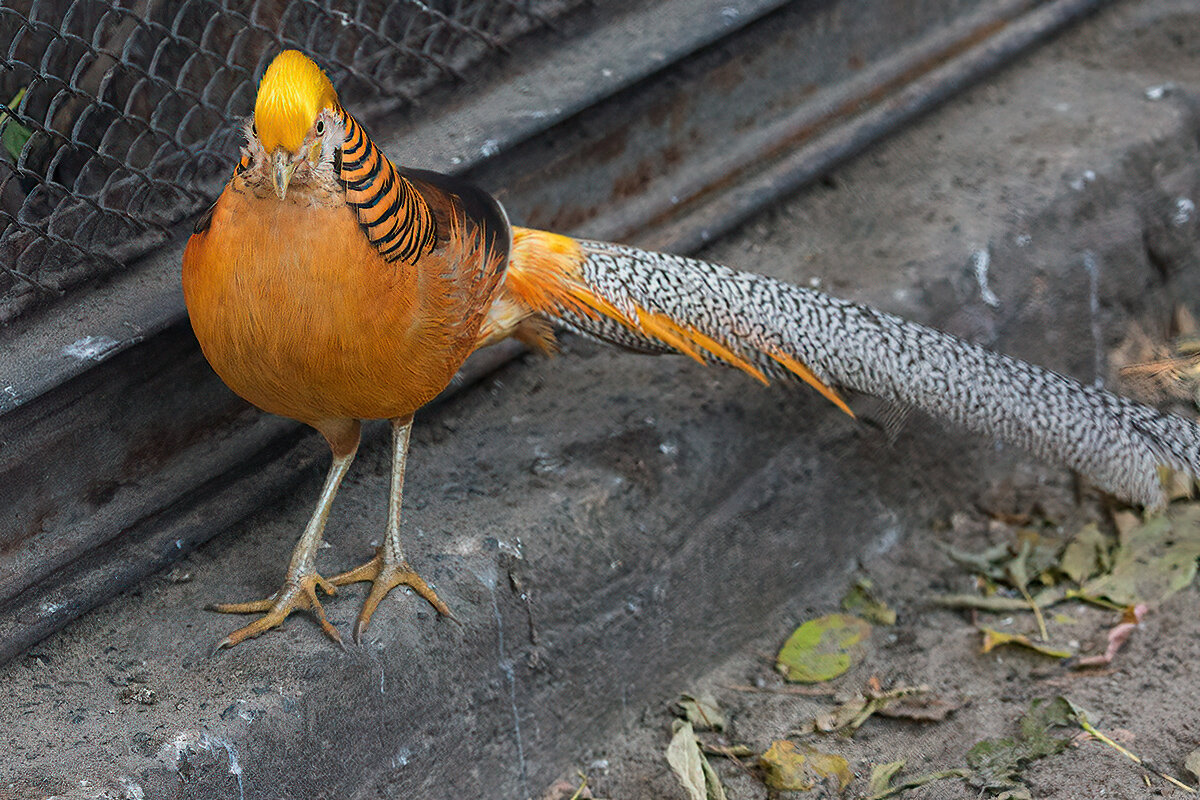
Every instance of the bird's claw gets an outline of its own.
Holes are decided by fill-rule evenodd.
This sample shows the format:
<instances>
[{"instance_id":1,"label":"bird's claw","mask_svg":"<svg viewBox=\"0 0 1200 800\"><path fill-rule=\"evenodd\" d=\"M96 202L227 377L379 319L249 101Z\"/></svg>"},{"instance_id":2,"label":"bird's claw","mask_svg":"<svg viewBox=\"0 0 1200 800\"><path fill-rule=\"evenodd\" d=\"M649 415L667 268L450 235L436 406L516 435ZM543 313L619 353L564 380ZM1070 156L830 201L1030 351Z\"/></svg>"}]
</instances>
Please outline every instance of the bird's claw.
<instances>
[{"instance_id":1,"label":"bird's claw","mask_svg":"<svg viewBox=\"0 0 1200 800\"><path fill-rule=\"evenodd\" d=\"M363 565L330 578L329 582L336 587L358 582L372 582L372 588L358 616L353 630L354 642L361 644L363 636L373 614L386 595L397 586L406 585L432 605L439 614L458 622L448 607L428 584L404 560L397 563L388 563L383 556L382 547L375 557Z\"/></svg>"},{"instance_id":2,"label":"bird's claw","mask_svg":"<svg viewBox=\"0 0 1200 800\"><path fill-rule=\"evenodd\" d=\"M337 589L335 584L314 573L310 573L295 580L288 580L280 590L264 600L239 603L212 604L205 607L209 610L225 613L263 613L262 617L225 637L215 648L214 653L223 649L230 648L249 638L253 638L281 624L295 609L311 610L324 633L341 646L346 647L339 632L327 619L316 592L317 587L330 596L336 594Z\"/></svg>"}]
</instances>

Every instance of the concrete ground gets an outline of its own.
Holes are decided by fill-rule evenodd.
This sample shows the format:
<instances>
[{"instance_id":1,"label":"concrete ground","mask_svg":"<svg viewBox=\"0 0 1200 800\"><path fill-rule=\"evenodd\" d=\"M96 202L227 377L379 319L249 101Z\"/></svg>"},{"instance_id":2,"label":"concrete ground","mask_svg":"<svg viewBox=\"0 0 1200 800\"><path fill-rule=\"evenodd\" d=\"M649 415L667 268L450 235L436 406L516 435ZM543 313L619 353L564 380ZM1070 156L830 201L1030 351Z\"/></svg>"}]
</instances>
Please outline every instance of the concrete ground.
<instances>
[{"instance_id":1,"label":"concrete ground","mask_svg":"<svg viewBox=\"0 0 1200 800\"><path fill-rule=\"evenodd\" d=\"M836 747L861 775L847 794L861 797L870 764L908 756L912 771L957 766L970 742L1010 733L1030 698L1066 693L1130 734L1133 747L1182 778L1182 759L1199 744L1196 587L1155 609L1111 671L1076 678L1022 653L977 654L977 635L964 614L932 608L927 595L969 582L932 544L935 538L979 551L996 537L978 508L1042 513L1070 524L1101 515L1097 500L1065 472L913 415L897 430L890 410L856 397L857 424L807 390L770 387L679 359L638 357L567 338L562 355L550 363L529 356L417 421L406 490L406 540L412 561L437 587L462 624L442 620L412 594L397 592L379 609L364 646L338 650L303 616L262 638L213 656L211 647L240 622L201 610L208 601L256 598L274 591L322 479L316 472L290 498L218 537L169 572L83 618L0 671L0 797L248 798L535 797L582 768L597 798L683 798L662 757L670 734L668 705L680 692L708 686L730 710L737 739L760 749L824 705L820 698L738 692L726 686L773 682L769 657L798 621L833 610L853 571L863 568L901 617L896 630L874 638L866 661L837 686L856 689L869 675L930 685L971 700L943 724L882 721ZM1191 301L1200 282L1198 251L1200 14L1188 1L1121 2L715 246L704 257L826 289L958 333L1016 356L1119 388L1109 357L1136 321L1160 338L1177 303ZM320 566L327 574L363 560L383 527L389 453L377 428L338 497ZM1174 792L1100 746L1083 746L1033 765L1027 774L1038 798L1135 797ZM326 605L332 622L348 632L365 591L351 587ZM758 778L718 761L732 798L766 797ZM1111 619L1080 611L1080 639L1099 635ZM962 797L971 791L950 782L922 789L921 797Z\"/></svg>"}]
</instances>

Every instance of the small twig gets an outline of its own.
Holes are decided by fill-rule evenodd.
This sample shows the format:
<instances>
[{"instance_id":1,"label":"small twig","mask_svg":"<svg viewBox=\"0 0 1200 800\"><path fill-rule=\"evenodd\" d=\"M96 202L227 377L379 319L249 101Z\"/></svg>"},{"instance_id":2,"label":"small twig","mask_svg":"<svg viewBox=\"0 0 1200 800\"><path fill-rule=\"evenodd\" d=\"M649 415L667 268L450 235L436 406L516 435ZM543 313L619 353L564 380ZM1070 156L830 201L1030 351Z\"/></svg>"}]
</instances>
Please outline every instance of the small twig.
<instances>
[{"instance_id":1,"label":"small twig","mask_svg":"<svg viewBox=\"0 0 1200 800\"><path fill-rule=\"evenodd\" d=\"M798 686L772 687L760 687L743 684L734 684L730 685L723 685L724 688L734 691L754 693L782 694L787 695L818 696L831 696L837 694L836 690L829 688Z\"/></svg>"},{"instance_id":2,"label":"small twig","mask_svg":"<svg viewBox=\"0 0 1200 800\"><path fill-rule=\"evenodd\" d=\"M703 752L725 758L731 761L748 775L753 775L754 771L751 765L745 763L730 747L708 744L701 742L700 747Z\"/></svg>"},{"instance_id":3,"label":"small twig","mask_svg":"<svg viewBox=\"0 0 1200 800\"><path fill-rule=\"evenodd\" d=\"M1043 642L1048 642L1049 638L1047 629L1043 614L1039 606L1032 597L1025 586L1021 586L1019 590L1022 595L1032 610L1035 616L1038 625L1040 637Z\"/></svg>"},{"instance_id":4,"label":"small twig","mask_svg":"<svg viewBox=\"0 0 1200 800\"><path fill-rule=\"evenodd\" d=\"M581 779L581 784L573 794L569 800L580 800L584 791L587 789L587 776L581 772L577 772L578 777Z\"/></svg>"},{"instance_id":5,"label":"small twig","mask_svg":"<svg viewBox=\"0 0 1200 800\"><path fill-rule=\"evenodd\" d=\"M1072 589L1068 589L1065 595L1066 599L1074 599L1106 609L1121 612L1125 610L1125 607L1110 602L1099 597L1086 594L1080 590Z\"/></svg>"},{"instance_id":6,"label":"small twig","mask_svg":"<svg viewBox=\"0 0 1200 800\"><path fill-rule=\"evenodd\" d=\"M1097 729L1085 718L1081 716L1077 718L1079 726L1094 738L1106 744L1131 760L1156 774L1177 787L1191 794L1197 794L1197 789L1182 782L1150 765L1138 756L1122 746Z\"/></svg>"}]
</instances>

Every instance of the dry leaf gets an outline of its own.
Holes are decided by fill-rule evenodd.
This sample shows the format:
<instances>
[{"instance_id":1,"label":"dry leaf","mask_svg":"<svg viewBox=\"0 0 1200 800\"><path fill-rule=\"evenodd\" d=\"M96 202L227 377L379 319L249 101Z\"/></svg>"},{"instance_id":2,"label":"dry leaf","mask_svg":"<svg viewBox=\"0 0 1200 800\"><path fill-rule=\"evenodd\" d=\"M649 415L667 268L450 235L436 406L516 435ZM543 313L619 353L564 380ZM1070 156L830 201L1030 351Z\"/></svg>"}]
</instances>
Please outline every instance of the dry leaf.
<instances>
[{"instance_id":1,"label":"dry leaf","mask_svg":"<svg viewBox=\"0 0 1200 800\"><path fill-rule=\"evenodd\" d=\"M1019 722L1019 736L1011 738L983 740L974 745L967 753L967 762L973 772L968 780L981 789L990 791L1017 790L1024 788L1020 778L1021 769L1026 763L1060 752L1068 746L1071 739L1052 735L1054 728L1073 726L1075 713L1069 703L1062 697L1052 700L1034 700Z\"/></svg>"},{"instance_id":2,"label":"dry leaf","mask_svg":"<svg viewBox=\"0 0 1200 800\"><path fill-rule=\"evenodd\" d=\"M1185 767L1196 779L1200 779L1200 749L1196 749L1189 754L1185 760Z\"/></svg>"},{"instance_id":3,"label":"dry leaf","mask_svg":"<svg viewBox=\"0 0 1200 800\"><path fill-rule=\"evenodd\" d=\"M1050 646L1037 643L1032 640L1026 635L1001 632L987 627L981 627L980 631L985 635L980 653L987 653L999 646L1012 644L1021 646L1042 654L1056 658L1064 659L1070 657L1074 654L1069 650L1054 648Z\"/></svg>"},{"instance_id":4,"label":"dry leaf","mask_svg":"<svg viewBox=\"0 0 1200 800\"><path fill-rule=\"evenodd\" d=\"M1107 571L1111 564L1109 556L1110 540L1099 529L1095 523L1090 523L1077 532L1064 550L1059 565L1062 572L1074 582L1080 584L1099 572Z\"/></svg>"},{"instance_id":5,"label":"dry leaf","mask_svg":"<svg viewBox=\"0 0 1200 800\"><path fill-rule=\"evenodd\" d=\"M1031 604L1023 598L1006 597L997 595L985 596L962 594L938 595L932 598L933 602L944 606L962 608L972 608L995 612L1022 611L1029 610ZM1049 607L1067 598L1068 592L1064 587L1058 586L1042 590L1032 597L1033 602L1040 608Z\"/></svg>"},{"instance_id":6,"label":"dry leaf","mask_svg":"<svg viewBox=\"0 0 1200 800\"><path fill-rule=\"evenodd\" d=\"M726 795L718 776L702 753L691 722L677 719L673 727L673 736L666 753L668 764L687 793L690 800L726 800Z\"/></svg>"},{"instance_id":7,"label":"dry leaf","mask_svg":"<svg viewBox=\"0 0 1200 800\"><path fill-rule=\"evenodd\" d=\"M857 580L850 588L842 599L841 604L842 609L846 611L864 618L871 622L883 625L894 625L896 621L896 613L875 595L872 580L864 577Z\"/></svg>"},{"instance_id":8,"label":"dry leaf","mask_svg":"<svg viewBox=\"0 0 1200 800\"><path fill-rule=\"evenodd\" d=\"M925 694L906 696L882 708L877 712L882 716L926 722L936 722L944 720L948 715L962 706L962 702L948 700L938 695L927 693Z\"/></svg>"},{"instance_id":9,"label":"dry leaf","mask_svg":"<svg viewBox=\"0 0 1200 800\"><path fill-rule=\"evenodd\" d=\"M1087 582L1082 588L1083 594L1106 597L1122 607L1144 602L1152 604L1161 601L1190 584L1195 577L1200 556L1200 504L1176 504L1164 515L1153 517L1128 532L1114 556L1112 570Z\"/></svg>"},{"instance_id":10,"label":"dry leaf","mask_svg":"<svg viewBox=\"0 0 1200 800\"><path fill-rule=\"evenodd\" d=\"M826 778L836 778L839 790L844 789L853 778L848 762L840 756L824 753L811 748L801 749L793 742L786 740L776 740L758 761L764 772L764 780L768 787L779 790L803 791L811 789Z\"/></svg>"},{"instance_id":11,"label":"dry leaf","mask_svg":"<svg viewBox=\"0 0 1200 800\"><path fill-rule=\"evenodd\" d=\"M1119 510L1112 513L1112 520L1118 534L1118 541L1123 545L1128 542L1130 533L1136 529L1142 524L1142 517L1133 511L1125 510Z\"/></svg>"},{"instance_id":12,"label":"dry leaf","mask_svg":"<svg viewBox=\"0 0 1200 800\"><path fill-rule=\"evenodd\" d=\"M876 765L872 770L867 789L868 796L874 796L884 793L889 789L892 778L903 769L907 760L902 759L884 764Z\"/></svg>"},{"instance_id":13,"label":"dry leaf","mask_svg":"<svg viewBox=\"0 0 1200 800\"><path fill-rule=\"evenodd\" d=\"M687 793L690 800L707 800L706 782L702 762L702 756L694 734L692 723L684 721L675 721L673 737L666 751L668 764Z\"/></svg>"},{"instance_id":14,"label":"dry leaf","mask_svg":"<svg viewBox=\"0 0 1200 800\"><path fill-rule=\"evenodd\" d=\"M727 720L714 697L708 693L696 695L683 694L676 704L686 719L692 723L694 730L713 730L720 731L725 729Z\"/></svg>"},{"instance_id":15,"label":"dry leaf","mask_svg":"<svg viewBox=\"0 0 1200 800\"><path fill-rule=\"evenodd\" d=\"M892 769L898 764L902 768L905 762L899 761L877 766L873 771L871 787L868 794L868 800L880 800L897 795L912 788L917 788L936 781L952 778L965 778L971 774L970 770L959 768L930 773L916 777L895 785L890 785L889 781L899 769Z\"/></svg>"},{"instance_id":16,"label":"dry leaf","mask_svg":"<svg viewBox=\"0 0 1200 800\"><path fill-rule=\"evenodd\" d=\"M702 743L701 748L703 752L708 754L737 760L736 759L753 756L755 755L755 751L744 745L736 745L728 746L706 743Z\"/></svg>"},{"instance_id":17,"label":"dry leaf","mask_svg":"<svg viewBox=\"0 0 1200 800\"><path fill-rule=\"evenodd\" d=\"M808 683L827 681L844 673L862 657L862 643L870 634L870 625L860 618L843 614L832 614L805 623L795 630L779 652L776 667L788 681Z\"/></svg>"},{"instance_id":18,"label":"dry leaf","mask_svg":"<svg viewBox=\"0 0 1200 800\"><path fill-rule=\"evenodd\" d=\"M701 765L706 782L707 800L727 800L727 796L715 770L709 763L707 759L701 753Z\"/></svg>"},{"instance_id":19,"label":"dry leaf","mask_svg":"<svg viewBox=\"0 0 1200 800\"><path fill-rule=\"evenodd\" d=\"M879 713L893 704L929 692L928 687L922 686L917 687L900 685L884 692L878 684L878 679L873 679L868 685L865 691L857 693L832 711L818 715L813 721L813 730L822 733L843 732L851 735L874 714Z\"/></svg>"}]
</instances>

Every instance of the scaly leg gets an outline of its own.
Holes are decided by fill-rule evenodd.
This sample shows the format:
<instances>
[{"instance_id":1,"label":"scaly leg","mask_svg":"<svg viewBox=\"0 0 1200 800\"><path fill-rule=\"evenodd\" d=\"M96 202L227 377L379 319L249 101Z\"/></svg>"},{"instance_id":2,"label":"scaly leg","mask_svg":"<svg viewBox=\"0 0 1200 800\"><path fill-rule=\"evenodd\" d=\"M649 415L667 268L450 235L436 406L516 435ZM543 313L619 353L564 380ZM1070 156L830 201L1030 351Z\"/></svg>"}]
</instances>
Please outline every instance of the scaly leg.
<instances>
[{"instance_id":1,"label":"scaly leg","mask_svg":"<svg viewBox=\"0 0 1200 800\"><path fill-rule=\"evenodd\" d=\"M358 424L354 422L352 439L346 436L348 449L339 456L337 448L314 512L295 549L282 588L264 600L240 603L211 604L206 609L224 613L265 613L261 618L234 632L221 641L216 650L234 646L246 639L255 637L281 624L293 610L303 609L312 611L324 632L337 643L342 644L342 636L327 619L315 592L318 587L328 595L337 593L334 583L323 578L315 570L315 558L335 495L356 454L359 436Z\"/></svg>"},{"instance_id":2,"label":"scaly leg","mask_svg":"<svg viewBox=\"0 0 1200 800\"><path fill-rule=\"evenodd\" d=\"M361 610L354 628L354 640L360 643L372 615L383 598L396 586L407 585L432 605L441 615L453 617L448 608L422 578L415 573L405 560L400 537L402 495L406 461L412 422L411 417L406 420L391 420L393 436L393 456L388 521L384 542L373 559L358 567L329 579L330 583L336 586L368 581L372 582L372 589Z\"/></svg>"}]
</instances>

